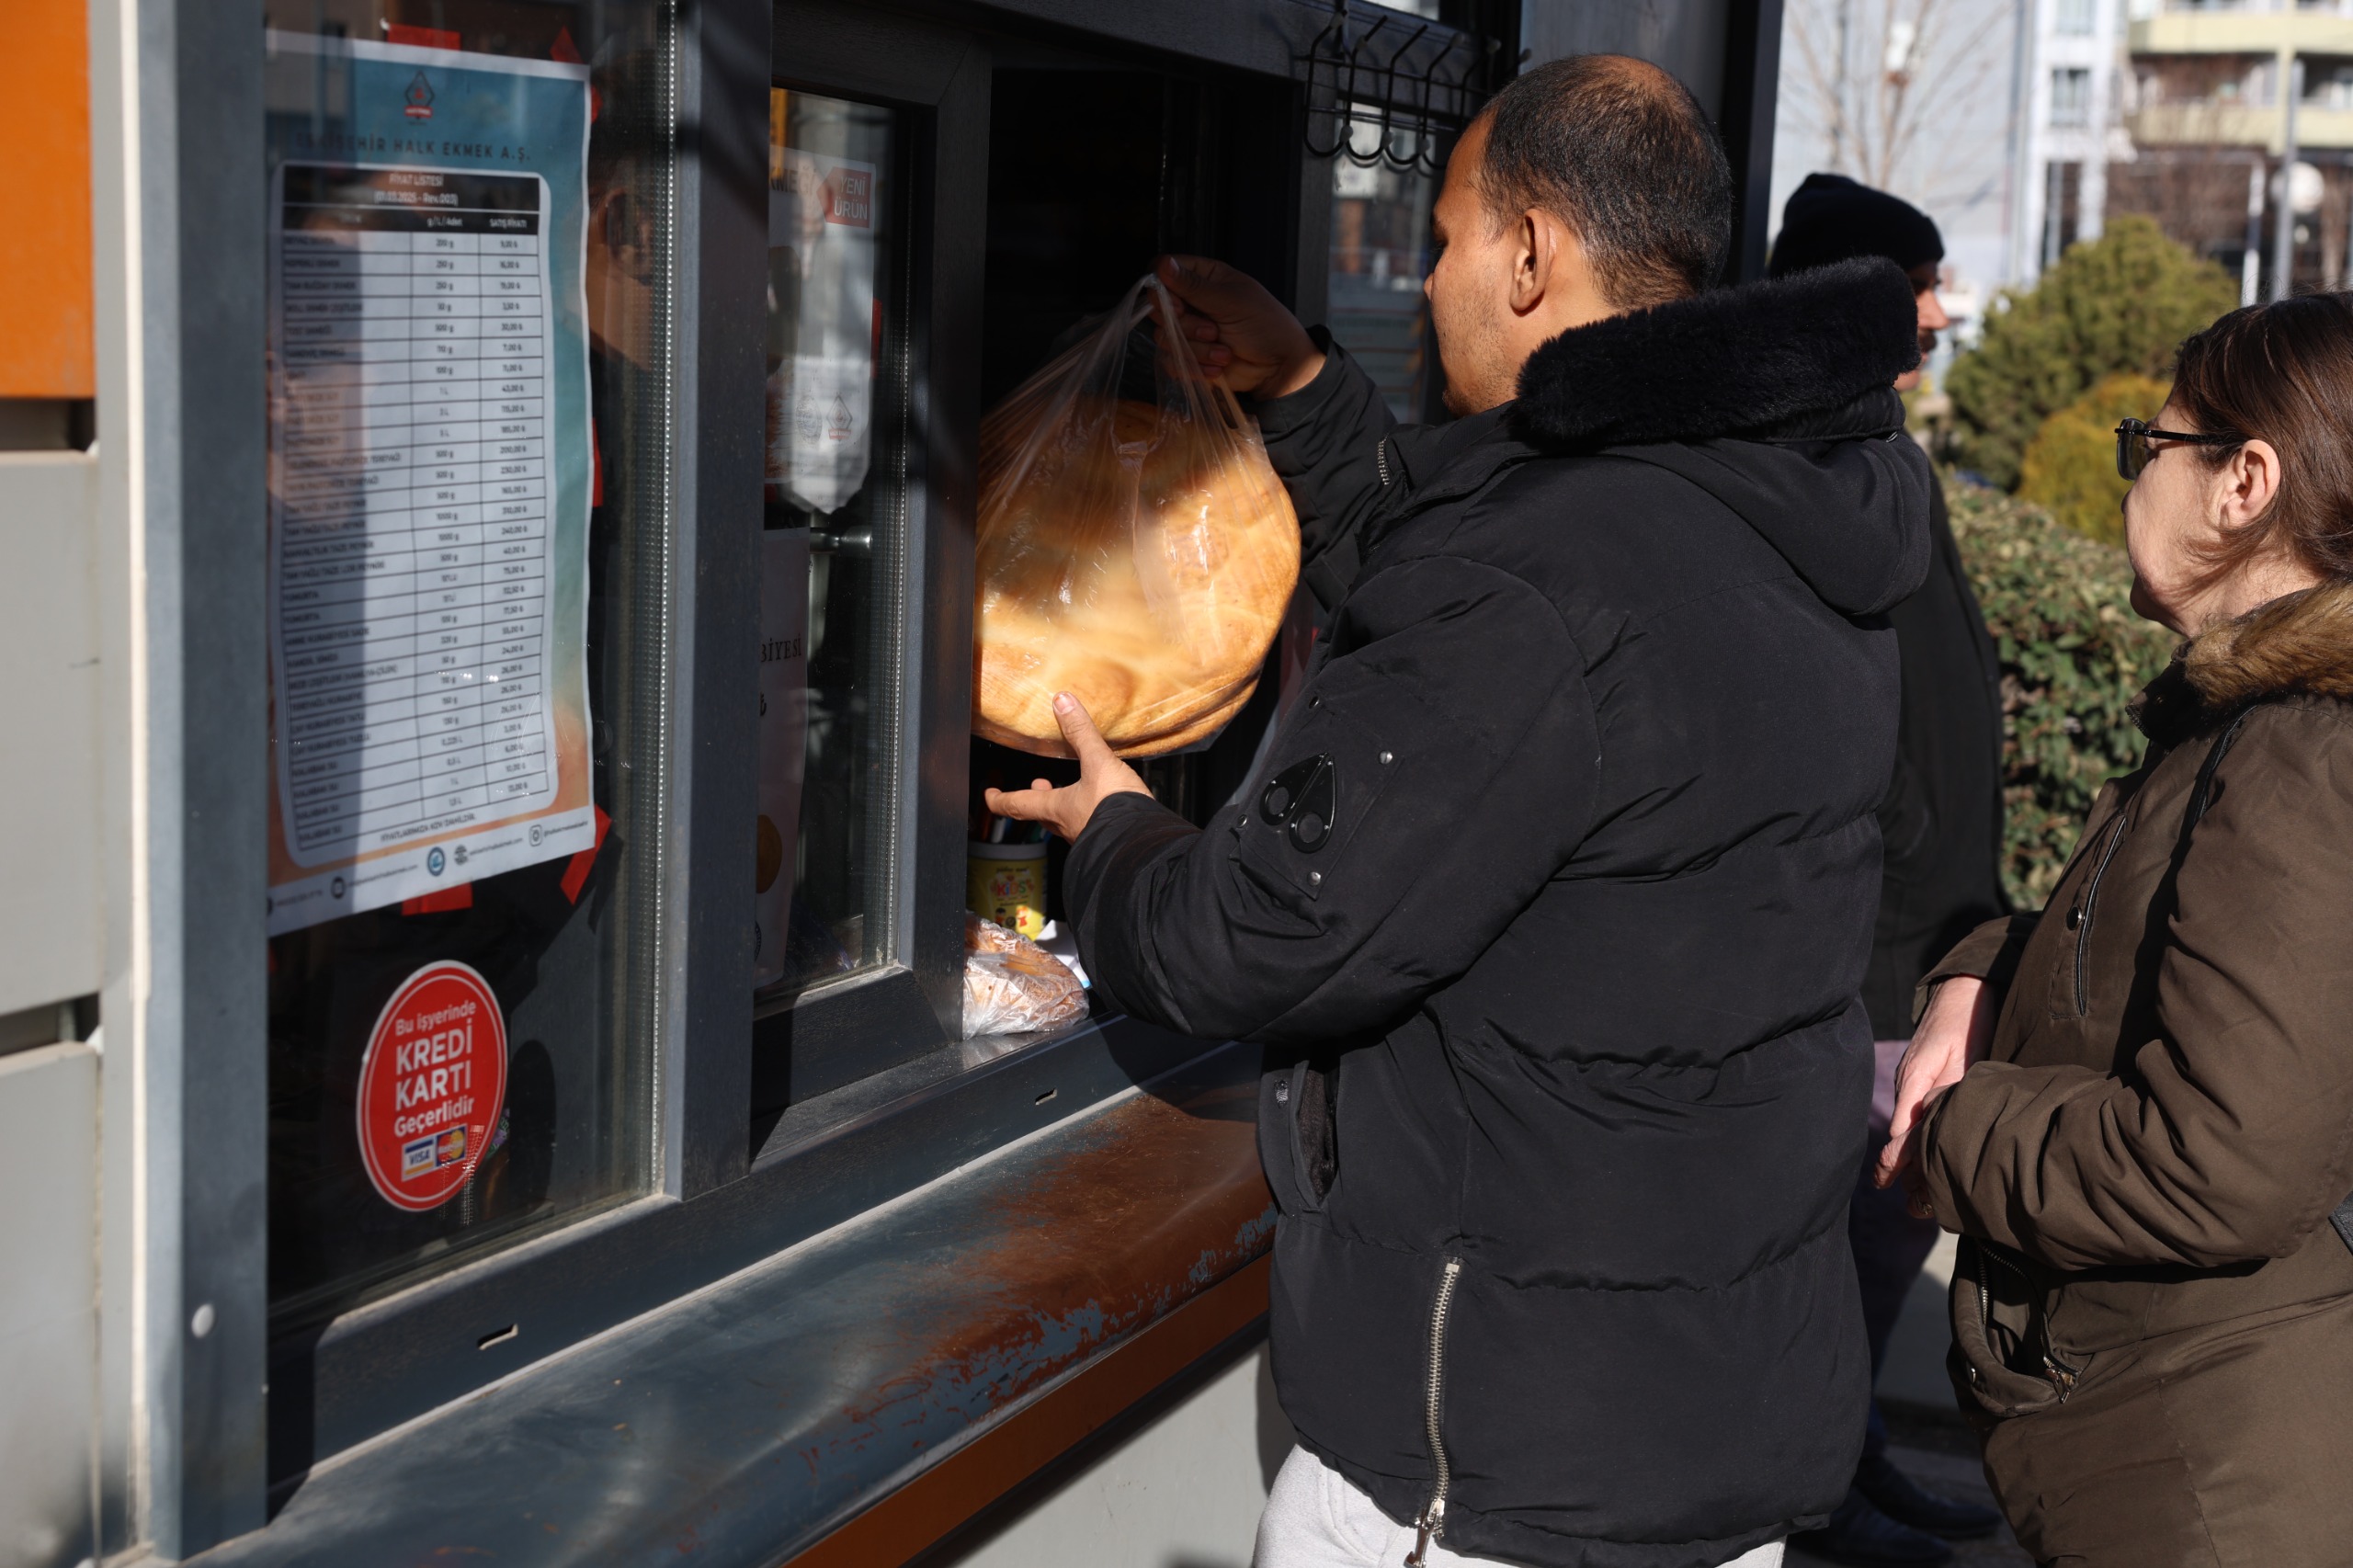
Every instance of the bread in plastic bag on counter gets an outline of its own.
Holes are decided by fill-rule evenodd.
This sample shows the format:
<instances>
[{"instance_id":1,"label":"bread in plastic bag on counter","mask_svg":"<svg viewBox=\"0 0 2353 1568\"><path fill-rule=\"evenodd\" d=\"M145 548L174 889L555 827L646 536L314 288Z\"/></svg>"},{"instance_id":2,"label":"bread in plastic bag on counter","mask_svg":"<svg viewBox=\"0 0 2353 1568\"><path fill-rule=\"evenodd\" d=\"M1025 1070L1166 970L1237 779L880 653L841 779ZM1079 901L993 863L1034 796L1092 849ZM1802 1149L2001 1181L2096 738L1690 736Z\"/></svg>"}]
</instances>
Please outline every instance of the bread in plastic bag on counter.
<instances>
[{"instance_id":1,"label":"bread in plastic bag on counter","mask_svg":"<svg viewBox=\"0 0 2353 1568\"><path fill-rule=\"evenodd\" d=\"M1301 562L1297 517L1256 429L1230 392L1203 374L1179 327L1177 303L1155 276L1136 283L1102 326L1034 374L983 421L977 543L975 733L1029 753L1068 757L1051 704L1060 690L1077 695L1114 750L1128 757L1161 755L1211 739L1248 699L1290 599Z\"/></svg>"},{"instance_id":2,"label":"bread in plastic bag on counter","mask_svg":"<svg viewBox=\"0 0 2353 1568\"><path fill-rule=\"evenodd\" d=\"M966 915L966 961L964 972L961 1038L968 1040L983 1036L1032 1032L1060 1028L1085 1019L1089 1011L1085 991L1071 971L1029 938L968 912Z\"/></svg>"}]
</instances>

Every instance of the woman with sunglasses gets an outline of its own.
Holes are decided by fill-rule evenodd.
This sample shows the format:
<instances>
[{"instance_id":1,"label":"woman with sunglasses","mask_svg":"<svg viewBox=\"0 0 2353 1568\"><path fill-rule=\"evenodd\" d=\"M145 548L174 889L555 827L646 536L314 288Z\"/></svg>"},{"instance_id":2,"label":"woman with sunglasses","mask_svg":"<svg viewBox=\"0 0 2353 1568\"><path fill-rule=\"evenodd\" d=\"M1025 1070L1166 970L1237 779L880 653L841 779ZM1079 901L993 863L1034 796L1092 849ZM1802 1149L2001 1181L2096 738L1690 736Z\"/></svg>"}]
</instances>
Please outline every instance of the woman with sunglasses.
<instances>
[{"instance_id":1,"label":"woman with sunglasses","mask_svg":"<svg viewBox=\"0 0 2353 1568\"><path fill-rule=\"evenodd\" d=\"M1962 1236L1952 1296L1955 1386L1984 1444L1987 1472L2020 1540L2040 1562L2086 1568L2238 1564L2317 1568L2353 1563L2353 302L2327 294L2240 310L2188 340L2164 411L2117 433L2134 610L2188 639L2136 710L2149 744L2143 767L2107 786L2045 910L1981 927L1923 983L1928 1006L1904 1066L1881 1180L1904 1179L1916 1208Z\"/></svg>"}]
</instances>

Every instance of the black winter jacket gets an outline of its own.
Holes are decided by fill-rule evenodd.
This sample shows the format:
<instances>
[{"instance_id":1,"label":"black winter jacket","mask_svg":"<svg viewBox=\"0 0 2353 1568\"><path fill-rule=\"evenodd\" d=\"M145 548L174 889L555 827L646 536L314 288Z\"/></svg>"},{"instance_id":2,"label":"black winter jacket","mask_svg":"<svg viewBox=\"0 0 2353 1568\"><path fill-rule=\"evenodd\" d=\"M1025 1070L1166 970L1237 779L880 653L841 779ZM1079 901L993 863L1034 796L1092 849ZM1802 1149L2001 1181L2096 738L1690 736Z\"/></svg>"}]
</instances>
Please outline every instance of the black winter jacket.
<instances>
[{"instance_id":1,"label":"black winter jacket","mask_svg":"<svg viewBox=\"0 0 2353 1568\"><path fill-rule=\"evenodd\" d=\"M1916 983L1948 951L1982 925L2008 912L1999 876L2003 812L2001 779L2003 741L1999 665L1993 642L1960 558L1940 489L1931 488L1929 570L1921 589L1891 611L1901 663L1901 715L1894 775L1879 813L1885 858L1879 915L1862 993L1877 1039L1909 1038Z\"/></svg>"},{"instance_id":2,"label":"black winter jacket","mask_svg":"<svg viewBox=\"0 0 2353 1568\"><path fill-rule=\"evenodd\" d=\"M1438 428L1396 428L1368 380L1336 349L1313 385L1258 412L1304 522L1310 581L1349 585L1263 773L1203 831L1139 794L1108 799L1073 847L1064 884L1085 960L1108 1000L1176 1029L1268 1044L1260 1150L1279 1204L1271 1324L1277 1389L1302 1442L1404 1523L1435 1512L1453 1550L1555 1568L1703 1568L1819 1519L1847 1490L1861 1434L1869 1370L1844 1218L1865 1127L1871 1034L1858 999L1880 879L1876 807L1889 780L1898 707L1895 646L1883 615L1922 580L1929 473L1887 385L1915 357L1911 288L1890 264L1868 262L1693 299L1564 334L1530 358L1515 403ZM1839 411L1846 438L1770 439L1776 428Z\"/></svg>"}]
</instances>

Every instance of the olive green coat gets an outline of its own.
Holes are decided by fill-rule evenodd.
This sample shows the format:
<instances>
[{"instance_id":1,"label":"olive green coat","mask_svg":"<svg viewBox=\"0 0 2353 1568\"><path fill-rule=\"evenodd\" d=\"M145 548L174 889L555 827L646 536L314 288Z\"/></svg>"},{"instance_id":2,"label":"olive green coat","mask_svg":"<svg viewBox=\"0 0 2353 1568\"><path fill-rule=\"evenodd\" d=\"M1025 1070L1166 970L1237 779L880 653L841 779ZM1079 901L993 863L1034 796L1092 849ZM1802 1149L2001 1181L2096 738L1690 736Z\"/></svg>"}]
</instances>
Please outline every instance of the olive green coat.
<instances>
[{"instance_id":1,"label":"olive green coat","mask_svg":"<svg viewBox=\"0 0 2353 1568\"><path fill-rule=\"evenodd\" d=\"M2143 695L2144 766L2107 787L2044 913L1982 926L1928 977L1980 973L2003 993L1992 1052L1933 1108L1921 1134L1923 1175L1937 1216L1964 1237L1953 1290L1955 1384L1985 1444L1987 1472L2022 1543L2042 1562L2083 1568L2331 1568L2353 1562L2353 1255L2329 1218L2353 1187L2353 586L2339 584L2285 599L2200 638ZM2218 738L2233 731L2193 826L2190 803Z\"/></svg>"}]
</instances>

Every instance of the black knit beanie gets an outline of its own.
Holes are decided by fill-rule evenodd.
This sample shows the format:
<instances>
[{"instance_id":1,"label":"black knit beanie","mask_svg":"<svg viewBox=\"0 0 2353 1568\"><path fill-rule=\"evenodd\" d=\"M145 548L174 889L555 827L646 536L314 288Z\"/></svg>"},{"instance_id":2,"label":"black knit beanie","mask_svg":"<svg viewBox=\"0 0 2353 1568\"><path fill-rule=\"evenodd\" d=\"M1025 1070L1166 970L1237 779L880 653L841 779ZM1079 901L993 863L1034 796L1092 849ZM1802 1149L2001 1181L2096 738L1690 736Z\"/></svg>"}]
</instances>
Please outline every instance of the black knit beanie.
<instances>
[{"instance_id":1,"label":"black knit beanie","mask_svg":"<svg viewBox=\"0 0 2353 1568\"><path fill-rule=\"evenodd\" d=\"M1904 200L1838 175L1815 172L1808 176L1785 204L1782 226L1772 248L1768 273L1776 278L1857 256L1884 256L1904 270L1941 260L1945 251L1938 228L1928 216Z\"/></svg>"}]
</instances>

